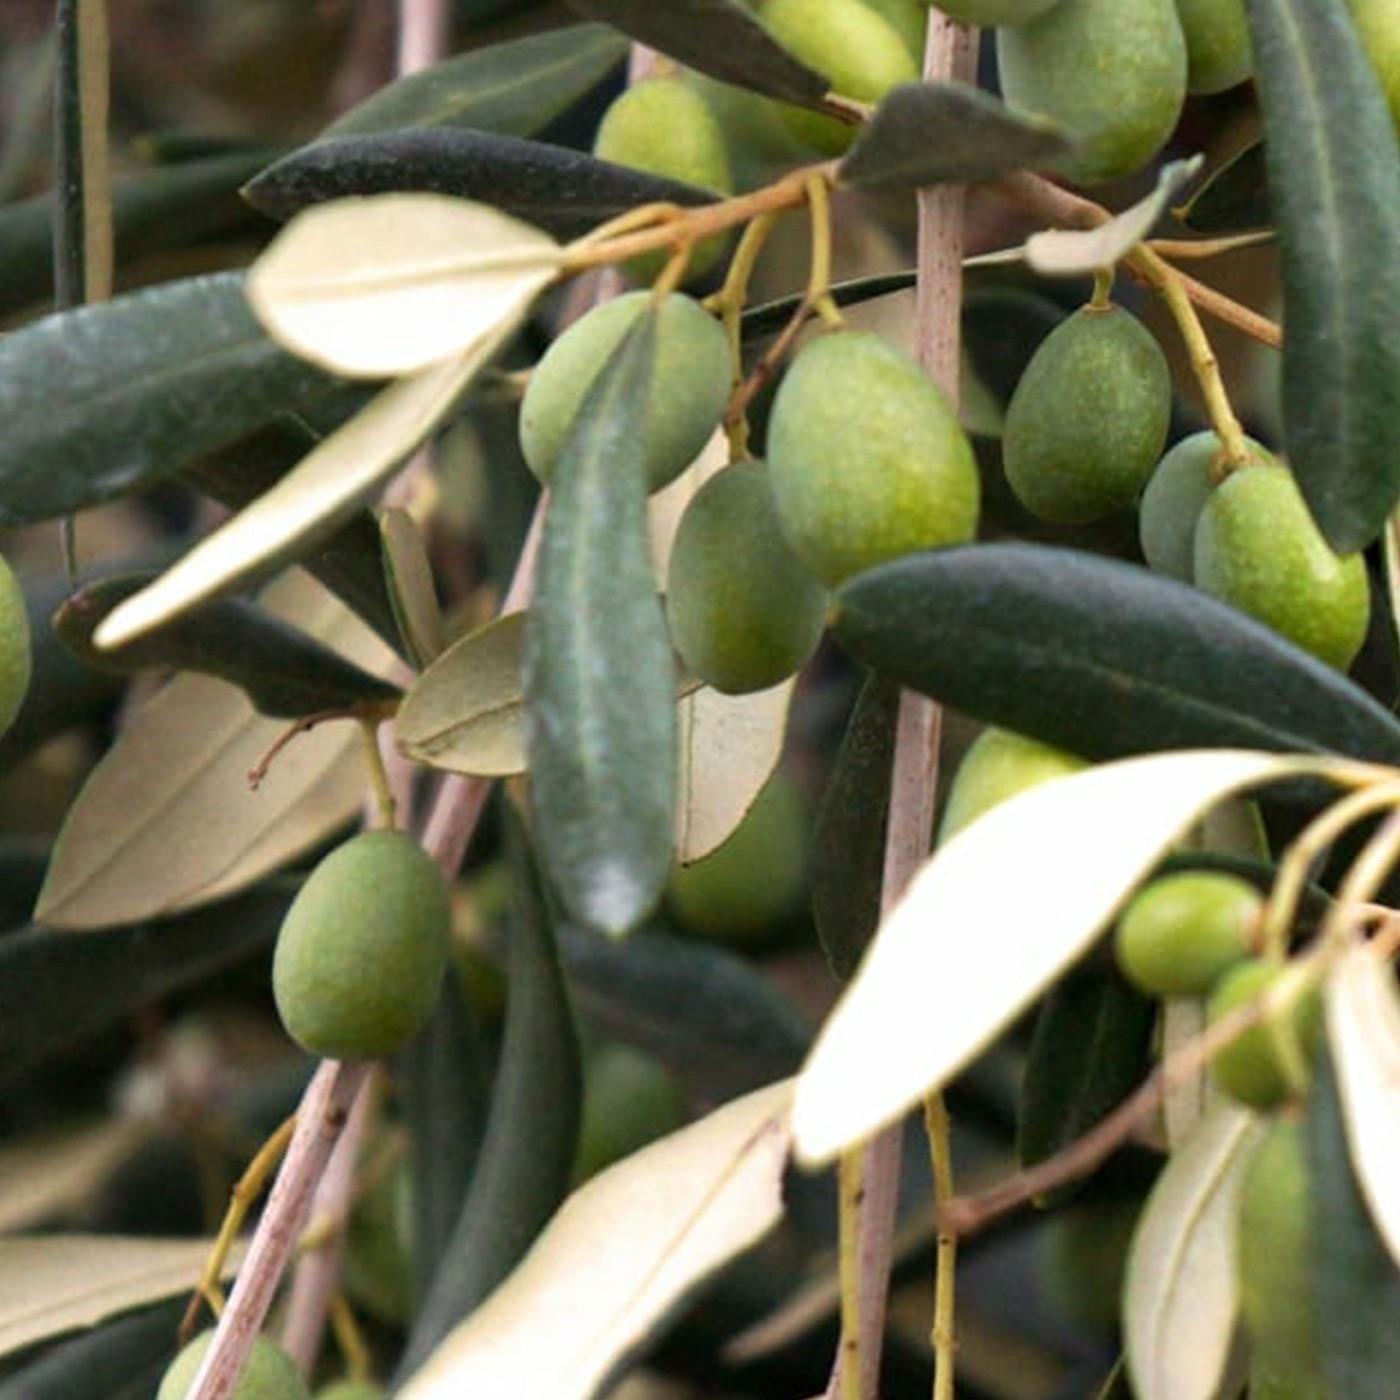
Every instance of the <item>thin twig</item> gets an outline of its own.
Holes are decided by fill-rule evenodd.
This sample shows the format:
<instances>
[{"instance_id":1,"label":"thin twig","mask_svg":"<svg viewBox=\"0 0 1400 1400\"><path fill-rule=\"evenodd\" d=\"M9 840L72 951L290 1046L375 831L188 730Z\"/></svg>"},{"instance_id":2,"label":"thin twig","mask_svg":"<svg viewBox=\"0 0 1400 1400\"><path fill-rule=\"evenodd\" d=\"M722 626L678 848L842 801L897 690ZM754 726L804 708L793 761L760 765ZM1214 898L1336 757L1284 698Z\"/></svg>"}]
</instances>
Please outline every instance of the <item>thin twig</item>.
<instances>
[{"instance_id":1,"label":"thin twig","mask_svg":"<svg viewBox=\"0 0 1400 1400\"><path fill-rule=\"evenodd\" d=\"M446 52L450 28L450 7L446 0L399 0L399 17L396 48L396 70L401 76L416 72L438 63Z\"/></svg>"}]
</instances>

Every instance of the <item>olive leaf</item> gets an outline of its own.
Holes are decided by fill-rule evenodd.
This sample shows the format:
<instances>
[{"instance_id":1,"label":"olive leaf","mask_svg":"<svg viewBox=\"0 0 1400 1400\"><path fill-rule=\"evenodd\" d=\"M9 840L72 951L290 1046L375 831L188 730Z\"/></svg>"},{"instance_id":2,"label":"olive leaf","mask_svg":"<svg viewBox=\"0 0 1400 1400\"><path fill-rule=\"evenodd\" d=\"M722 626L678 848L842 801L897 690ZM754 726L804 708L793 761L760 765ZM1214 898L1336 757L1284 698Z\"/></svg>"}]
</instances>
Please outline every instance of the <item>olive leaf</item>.
<instances>
[{"instance_id":1,"label":"olive leaf","mask_svg":"<svg viewBox=\"0 0 1400 1400\"><path fill-rule=\"evenodd\" d=\"M1400 244L1400 154L1391 115L1344 0L1247 0L1257 87L1264 123L1269 192L1278 230L1284 295L1283 412L1289 463L1320 530L1337 553L1351 553L1377 537L1400 496L1400 418L1394 411L1394 385L1400 381L1400 347L1393 330L1400 321L1400 268L1393 253Z\"/></svg>"},{"instance_id":2,"label":"olive leaf","mask_svg":"<svg viewBox=\"0 0 1400 1400\"><path fill-rule=\"evenodd\" d=\"M897 86L884 97L838 168L839 183L856 187L912 189L948 182L966 183L991 180L1022 168L1044 166L1072 152L1074 142L1062 128L1047 119L1009 109L998 98L960 83L909 83Z\"/></svg>"},{"instance_id":3,"label":"olive leaf","mask_svg":"<svg viewBox=\"0 0 1400 1400\"><path fill-rule=\"evenodd\" d=\"M647 533L644 450L655 360L657 314L654 307L638 316L591 386L553 473L534 602L526 623L525 680L528 755L534 816L543 862L570 915L615 936L633 927L657 902L671 866L676 783L675 667L653 578Z\"/></svg>"},{"instance_id":4,"label":"olive leaf","mask_svg":"<svg viewBox=\"0 0 1400 1400\"><path fill-rule=\"evenodd\" d=\"M398 688L367 672L288 623L241 599L223 599L204 605L121 649L100 651L91 644L94 631L119 603L147 585L155 575L144 573L109 577L84 586L60 607L53 620L54 630L80 660L93 667L131 675L152 668L199 673L219 677L244 690L260 714L295 719L331 710L347 710L366 703L394 702L400 694Z\"/></svg>"},{"instance_id":5,"label":"olive leaf","mask_svg":"<svg viewBox=\"0 0 1400 1400\"><path fill-rule=\"evenodd\" d=\"M1223 1100L1212 1107L1192 1134L1171 1157L1155 1185L1137 1225L1128 1259L1124 1296L1124 1337L1129 1371L1138 1400L1190 1400L1239 1392L1224 1380L1236 1367L1233 1356L1238 1305L1236 1270L1237 1207L1249 1154L1264 1132L1263 1119Z\"/></svg>"},{"instance_id":6,"label":"olive leaf","mask_svg":"<svg viewBox=\"0 0 1400 1400\"><path fill-rule=\"evenodd\" d=\"M440 125L456 125L518 136L534 135L597 85L626 58L627 42L605 24L583 24L559 28L472 50L392 81L343 114L322 133L320 139Z\"/></svg>"},{"instance_id":7,"label":"olive leaf","mask_svg":"<svg viewBox=\"0 0 1400 1400\"><path fill-rule=\"evenodd\" d=\"M1197 233L1218 235L1272 227L1273 214L1268 191L1264 143L1255 141L1209 175L1185 203L1172 211L1186 226Z\"/></svg>"},{"instance_id":8,"label":"olive leaf","mask_svg":"<svg viewBox=\"0 0 1400 1400\"><path fill-rule=\"evenodd\" d=\"M54 256L55 301L61 308L104 299L111 294L113 253L109 183L108 116L110 104L109 40L105 8L84 5L81 0L57 0L54 23L55 54L54 163L55 167Z\"/></svg>"},{"instance_id":9,"label":"olive leaf","mask_svg":"<svg viewBox=\"0 0 1400 1400\"><path fill-rule=\"evenodd\" d=\"M793 1107L797 1153L810 1164L822 1163L886 1125L966 1065L1095 939L1138 881L1205 810L1234 793L1272 780L1329 772L1329 761L1234 750L1172 752L1101 765L1024 792L991 810L941 846L885 920L853 981L826 1023L799 1078ZM1017 851L1018 879L1004 878L1006 851ZM942 930L955 941L956 958L930 929Z\"/></svg>"},{"instance_id":10,"label":"olive leaf","mask_svg":"<svg viewBox=\"0 0 1400 1400\"><path fill-rule=\"evenodd\" d=\"M465 1394L512 1396L519 1400L591 1400L614 1369L660 1326L680 1300L708 1275L767 1233L782 1217L782 1174L787 1156L786 1110L792 1085L783 1082L752 1093L640 1151L592 1179L571 1196L515 1272L466 1322L450 1335L401 1393L404 1400L443 1400Z\"/></svg>"},{"instance_id":11,"label":"olive leaf","mask_svg":"<svg viewBox=\"0 0 1400 1400\"><path fill-rule=\"evenodd\" d=\"M283 413L307 408L336 390L335 381L271 343L248 310L241 273L221 273L172 283L48 317L0 338L0 520L15 525L54 518L136 491L243 437Z\"/></svg>"},{"instance_id":12,"label":"olive leaf","mask_svg":"<svg viewBox=\"0 0 1400 1400\"><path fill-rule=\"evenodd\" d=\"M379 517L386 585L402 637L419 668L429 665L445 649L444 623L434 584L431 565L423 532L409 512L399 507L389 507Z\"/></svg>"},{"instance_id":13,"label":"olive leaf","mask_svg":"<svg viewBox=\"0 0 1400 1400\"><path fill-rule=\"evenodd\" d=\"M245 288L254 312L271 335L294 352L342 375L371 378L411 374L469 350L503 323L513 321L560 270L564 251L546 234L487 205L427 193L395 194L340 201L302 211L278 236L252 267Z\"/></svg>"}]
</instances>

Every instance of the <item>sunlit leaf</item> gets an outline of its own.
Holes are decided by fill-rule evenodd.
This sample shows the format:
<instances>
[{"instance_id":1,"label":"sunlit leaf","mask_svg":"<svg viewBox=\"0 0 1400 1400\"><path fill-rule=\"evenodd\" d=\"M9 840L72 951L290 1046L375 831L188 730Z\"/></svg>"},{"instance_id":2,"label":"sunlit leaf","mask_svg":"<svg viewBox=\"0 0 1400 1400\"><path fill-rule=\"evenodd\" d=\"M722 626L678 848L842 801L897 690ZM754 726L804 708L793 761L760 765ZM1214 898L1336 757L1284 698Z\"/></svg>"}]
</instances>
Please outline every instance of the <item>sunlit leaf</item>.
<instances>
[{"instance_id":1,"label":"sunlit leaf","mask_svg":"<svg viewBox=\"0 0 1400 1400\"><path fill-rule=\"evenodd\" d=\"M444 622L437 596L426 541L422 531L411 514L402 508L390 507L381 512L380 525L386 585L402 635L414 659L420 667L428 666L444 649Z\"/></svg>"}]
</instances>

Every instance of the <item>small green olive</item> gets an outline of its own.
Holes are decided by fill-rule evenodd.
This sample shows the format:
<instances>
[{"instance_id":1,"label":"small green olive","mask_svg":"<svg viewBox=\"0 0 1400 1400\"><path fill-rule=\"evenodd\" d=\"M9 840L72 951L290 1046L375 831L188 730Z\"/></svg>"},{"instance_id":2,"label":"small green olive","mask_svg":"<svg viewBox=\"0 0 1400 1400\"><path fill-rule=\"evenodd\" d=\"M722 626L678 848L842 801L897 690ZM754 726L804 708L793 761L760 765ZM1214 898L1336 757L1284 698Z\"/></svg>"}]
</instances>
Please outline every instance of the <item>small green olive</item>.
<instances>
[{"instance_id":1,"label":"small green olive","mask_svg":"<svg viewBox=\"0 0 1400 1400\"><path fill-rule=\"evenodd\" d=\"M309 1400L310 1392L290 1356L271 1340L261 1336L256 1339L230 1400ZM159 1386L157 1400L185 1400L214 1335L212 1329L197 1336L183 1348L166 1371Z\"/></svg>"},{"instance_id":2,"label":"small green olive","mask_svg":"<svg viewBox=\"0 0 1400 1400\"><path fill-rule=\"evenodd\" d=\"M585 1068L583 1109L574 1177L585 1180L681 1126L685 1119L684 1100L674 1076L656 1057L620 1043L605 1044L590 1055Z\"/></svg>"},{"instance_id":3,"label":"small green olive","mask_svg":"<svg viewBox=\"0 0 1400 1400\"><path fill-rule=\"evenodd\" d=\"M1295 1045L1303 1068L1310 1066L1322 1034L1322 1000L1314 987L1292 1004L1281 1020L1254 1024L1218 1052L1212 1062L1213 1075L1222 1089L1244 1104L1261 1109L1273 1108L1294 1096L1278 1049L1285 1036ZM1213 1025L1235 1010L1254 1002L1274 984L1282 970L1274 963L1260 959L1249 959L1237 964L1223 976L1209 1000L1208 1021Z\"/></svg>"},{"instance_id":4,"label":"small green olive","mask_svg":"<svg viewBox=\"0 0 1400 1400\"><path fill-rule=\"evenodd\" d=\"M953 780L938 831L940 844L1004 801L1052 779L1078 772L1087 766L1083 759L1008 730L989 727L977 738L964 755Z\"/></svg>"},{"instance_id":5,"label":"small green olive","mask_svg":"<svg viewBox=\"0 0 1400 1400\"><path fill-rule=\"evenodd\" d=\"M771 687L802 668L816 649L824 626L825 592L804 568L782 537L768 472L759 462L734 464L707 481L684 511L668 565L667 608L672 639L684 663L707 684L732 695Z\"/></svg>"},{"instance_id":6,"label":"small green olive","mask_svg":"<svg viewBox=\"0 0 1400 1400\"><path fill-rule=\"evenodd\" d=\"M437 867L416 842L402 832L376 831L357 835L322 860L303 885L286 916L278 936L273 963L273 989L280 1016L291 1037L313 1054L336 1059L373 1059L392 1052L424 1024L436 1000L449 951L451 915L447 890Z\"/></svg>"},{"instance_id":7,"label":"small green olive","mask_svg":"<svg viewBox=\"0 0 1400 1400\"><path fill-rule=\"evenodd\" d=\"M778 389L769 422L768 457L779 517L790 546L811 572L831 588L866 568L914 551L966 542L975 535L980 503L980 480L971 446L946 398L911 358L874 333L848 330L822 335L799 351Z\"/></svg>"},{"instance_id":8,"label":"small green olive","mask_svg":"<svg viewBox=\"0 0 1400 1400\"><path fill-rule=\"evenodd\" d=\"M690 297L672 293L659 308L653 373L645 440L649 489L658 490L679 475L698 455L721 420L733 384L728 341L718 321ZM590 311L555 340L533 371L520 410L520 442L526 462L541 481L547 481L571 431L585 397L604 364L651 301L650 293L639 291L621 296Z\"/></svg>"},{"instance_id":9,"label":"small green olive","mask_svg":"<svg viewBox=\"0 0 1400 1400\"><path fill-rule=\"evenodd\" d=\"M31 638L24 596L18 581L7 562L0 556L0 736L8 730L17 716L28 691L32 674Z\"/></svg>"},{"instance_id":10,"label":"small green olive","mask_svg":"<svg viewBox=\"0 0 1400 1400\"><path fill-rule=\"evenodd\" d=\"M1116 953L1120 968L1131 981L1149 995L1169 997L1205 997L1226 971L1248 955L1263 900L1254 886L1234 876L1201 872L1188 872L1155 879L1134 898L1121 917L1116 932Z\"/></svg>"},{"instance_id":11,"label":"small green olive","mask_svg":"<svg viewBox=\"0 0 1400 1400\"><path fill-rule=\"evenodd\" d=\"M1245 0L1176 0L1188 56L1187 90L1192 94L1207 95L1223 92L1247 80L1254 71Z\"/></svg>"}]
</instances>

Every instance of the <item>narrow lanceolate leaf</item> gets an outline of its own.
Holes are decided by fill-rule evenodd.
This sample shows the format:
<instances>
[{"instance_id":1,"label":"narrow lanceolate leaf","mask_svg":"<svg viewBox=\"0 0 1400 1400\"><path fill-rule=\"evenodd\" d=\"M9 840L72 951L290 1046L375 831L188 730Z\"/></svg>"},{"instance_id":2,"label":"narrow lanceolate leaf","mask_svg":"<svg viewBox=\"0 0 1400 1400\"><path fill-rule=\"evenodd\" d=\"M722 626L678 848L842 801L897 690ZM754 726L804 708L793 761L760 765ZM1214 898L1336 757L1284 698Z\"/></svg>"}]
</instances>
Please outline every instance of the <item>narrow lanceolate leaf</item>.
<instances>
[{"instance_id":1,"label":"narrow lanceolate leaf","mask_svg":"<svg viewBox=\"0 0 1400 1400\"><path fill-rule=\"evenodd\" d=\"M1400 345L1393 331L1400 318L1400 149L1385 99L1351 20L1346 0L1249 0L1248 11L1265 135L1270 197L1279 234L1284 301L1283 403L1286 445L1293 470L1315 520L1336 551L1347 554L1374 540L1400 497L1400 416L1395 413L1395 386L1400 380Z\"/></svg>"},{"instance_id":2,"label":"narrow lanceolate leaf","mask_svg":"<svg viewBox=\"0 0 1400 1400\"><path fill-rule=\"evenodd\" d=\"M245 301L242 273L222 273L169 284L43 319L0 340L0 524L18 524L53 518L135 491L250 433L281 413L307 408L332 390L333 380L274 345L257 324Z\"/></svg>"},{"instance_id":3,"label":"narrow lanceolate leaf","mask_svg":"<svg viewBox=\"0 0 1400 1400\"><path fill-rule=\"evenodd\" d=\"M466 1323L452 1333L402 1393L404 1400L442 1400L463 1395L511 1396L521 1400L592 1400L615 1369L658 1327L678 1302L710 1273L766 1234L782 1215L781 1180L787 1154L786 1108L791 1089L787 1083L762 1089L661 1140L597 1176L572 1195L514 1274Z\"/></svg>"},{"instance_id":4,"label":"narrow lanceolate leaf","mask_svg":"<svg viewBox=\"0 0 1400 1400\"><path fill-rule=\"evenodd\" d=\"M1201 167L1204 158L1197 156L1187 160L1174 162L1161 169L1155 189L1140 201L1102 225L1091 230L1046 230L1032 235L1025 243L1025 260L1032 269L1046 276L1079 276L1113 266L1149 235L1179 190L1194 177Z\"/></svg>"},{"instance_id":5,"label":"narrow lanceolate leaf","mask_svg":"<svg viewBox=\"0 0 1400 1400\"><path fill-rule=\"evenodd\" d=\"M515 1267L566 1195L577 1151L582 1092L580 1053L567 987L538 874L520 831L512 829L513 916L510 930L509 995L506 1023L486 1133L471 1184L436 1275L419 1311L399 1371L400 1380L414 1373L452 1328L481 1304Z\"/></svg>"},{"instance_id":6,"label":"narrow lanceolate leaf","mask_svg":"<svg viewBox=\"0 0 1400 1400\"><path fill-rule=\"evenodd\" d=\"M1326 984L1328 1032L1355 1175L1377 1230L1400 1268L1400 1002L1392 967L1365 945L1356 945L1342 957Z\"/></svg>"},{"instance_id":7,"label":"narrow lanceolate leaf","mask_svg":"<svg viewBox=\"0 0 1400 1400\"><path fill-rule=\"evenodd\" d=\"M926 864L882 926L858 973L824 1028L798 1082L793 1119L798 1152L811 1163L824 1162L896 1118L968 1063L1095 939L1141 877L1201 814L1227 795L1274 779L1328 771L1328 762L1226 749L1180 752L1112 763L1071 775L1008 800L958 833ZM1007 851L1017 851L1017 880L1004 879Z\"/></svg>"},{"instance_id":8,"label":"narrow lanceolate leaf","mask_svg":"<svg viewBox=\"0 0 1400 1400\"><path fill-rule=\"evenodd\" d=\"M693 205L714 201L715 193L591 157L586 153L537 141L455 128L436 128L323 141L287 156L254 179L244 192L254 208L282 220L312 205L343 198L401 192L428 192L470 199L490 206L560 238L575 238L640 204L662 201Z\"/></svg>"},{"instance_id":9,"label":"narrow lanceolate leaf","mask_svg":"<svg viewBox=\"0 0 1400 1400\"><path fill-rule=\"evenodd\" d=\"M1222 1102L1209 1111L1190 1138L1174 1153L1154 1187L1137 1227L1128 1260L1124 1297L1124 1333L1128 1366L1138 1400L1211 1400L1221 1393L1238 1394L1222 1387L1230 1371L1238 1308L1236 1273L1237 1203L1250 1151L1263 1132L1263 1120L1236 1105Z\"/></svg>"},{"instance_id":10,"label":"narrow lanceolate leaf","mask_svg":"<svg viewBox=\"0 0 1400 1400\"><path fill-rule=\"evenodd\" d=\"M1400 723L1357 686L1255 621L1188 586L1130 565L1069 550L1024 544L990 544L911 556L856 577L839 592L835 634L855 655L882 674L980 718L1094 759L1162 749L1218 745L1336 753L1379 762L1400 762Z\"/></svg>"},{"instance_id":11,"label":"narrow lanceolate leaf","mask_svg":"<svg viewBox=\"0 0 1400 1400\"><path fill-rule=\"evenodd\" d=\"M337 119L323 134L323 138L444 125L470 127L515 136L532 136L600 83L626 57L626 39L604 24L585 24L561 28L476 49L390 83Z\"/></svg>"},{"instance_id":12,"label":"narrow lanceolate leaf","mask_svg":"<svg viewBox=\"0 0 1400 1400\"><path fill-rule=\"evenodd\" d=\"M818 104L829 86L824 78L778 44L746 8L735 0L673 0L662 6L647 0L569 0L573 9L589 17L609 23L627 35L713 77L769 96L808 106Z\"/></svg>"},{"instance_id":13,"label":"narrow lanceolate leaf","mask_svg":"<svg viewBox=\"0 0 1400 1400\"><path fill-rule=\"evenodd\" d=\"M1268 190L1264 144L1256 141L1212 173L1175 214L1189 229L1202 234L1221 235L1272 227L1273 217Z\"/></svg>"},{"instance_id":14,"label":"narrow lanceolate leaf","mask_svg":"<svg viewBox=\"0 0 1400 1400\"><path fill-rule=\"evenodd\" d=\"M658 901L671 864L676 782L675 668L653 579L647 532L643 452L655 359L655 311L640 317L601 371L585 402L552 477L553 490L540 556L536 596L526 627L527 743L535 820L545 867L571 915L591 926L618 935L633 927Z\"/></svg>"},{"instance_id":15,"label":"narrow lanceolate leaf","mask_svg":"<svg viewBox=\"0 0 1400 1400\"><path fill-rule=\"evenodd\" d=\"M38 921L59 928L105 928L162 915L242 889L317 843L350 820L363 799L365 778L354 724L329 723L299 737L280 754L255 792L248 787L248 774L286 730L286 722L259 716L243 693L215 678L188 676L175 679L136 710L70 806L56 844L36 912ZM394 661L384 644L334 599L299 570L269 587L260 603L362 666L382 674Z\"/></svg>"},{"instance_id":16,"label":"narrow lanceolate leaf","mask_svg":"<svg viewBox=\"0 0 1400 1400\"><path fill-rule=\"evenodd\" d=\"M1043 166L1070 153L1074 145L1061 127L1043 118L1011 111L999 100L972 87L955 83L908 83L898 86L886 95L839 166L838 175L842 184L867 187L912 189L941 183L987 181L1023 168Z\"/></svg>"},{"instance_id":17,"label":"narrow lanceolate leaf","mask_svg":"<svg viewBox=\"0 0 1400 1400\"><path fill-rule=\"evenodd\" d=\"M208 599L230 591L255 576L266 575L292 561L359 509L449 414L470 382L515 329L513 320L497 328L465 353L385 388L367 406L326 439L272 489L207 538L149 587L117 608L99 628L94 638L98 647L118 647Z\"/></svg>"},{"instance_id":18,"label":"narrow lanceolate leaf","mask_svg":"<svg viewBox=\"0 0 1400 1400\"><path fill-rule=\"evenodd\" d=\"M680 747L676 825L676 857L683 863L694 863L719 847L733 834L775 770L782 755L795 680L789 680L754 694L730 696L702 687L680 701L678 712Z\"/></svg>"},{"instance_id":19,"label":"narrow lanceolate leaf","mask_svg":"<svg viewBox=\"0 0 1400 1400\"><path fill-rule=\"evenodd\" d=\"M1394 1320L1400 1313L1400 1268L1380 1237L1354 1171L1355 1153L1348 1140L1345 1109L1330 1056L1316 1074L1308 1102L1306 1127L1313 1221L1310 1243L1313 1295L1318 1317L1326 1322L1316 1330L1320 1360L1332 1394L1351 1400L1392 1400L1396 1376L1400 1374L1400 1331Z\"/></svg>"},{"instance_id":20,"label":"narrow lanceolate leaf","mask_svg":"<svg viewBox=\"0 0 1400 1400\"><path fill-rule=\"evenodd\" d=\"M380 525L386 585L403 639L413 659L420 668L429 665L444 648L444 621L436 593L426 541L422 530L410 513L402 508L390 507L381 514Z\"/></svg>"},{"instance_id":21,"label":"narrow lanceolate leaf","mask_svg":"<svg viewBox=\"0 0 1400 1400\"><path fill-rule=\"evenodd\" d=\"M410 374L465 351L506 321L514 319L559 271L563 249L546 234L485 205L433 194L399 194L340 201L303 211L278 236L250 270L246 290L255 314L273 337L298 354L340 374L370 378Z\"/></svg>"},{"instance_id":22,"label":"narrow lanceolate leaf","mask_svg":"<svg viewBox=\"0 0 1400 1400\"><path fill-rule=\"evenodd\" d=\"M243 690L261 714L290 719L367 704L393 702L401 692L287 623L242 599L223 599L202 606L126 647L101 652L91 644L96 627L119 603L149 584L154 574L128 574L101 580L83 588L60 607L52 623L61 640L87 665L128 674L154 669L194 672L220 677Z\"/></svg>"}]
</instances>

